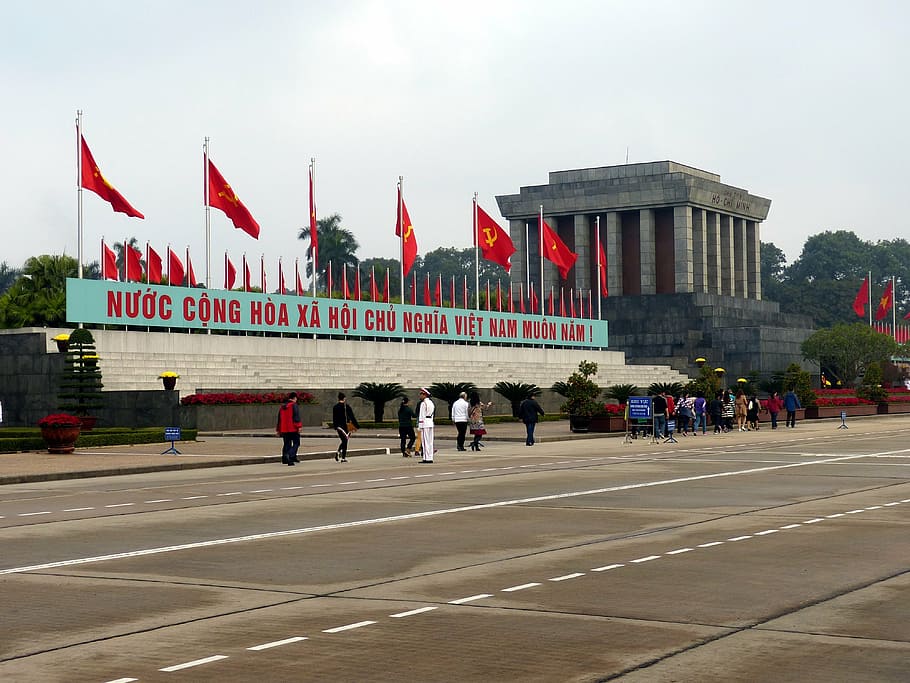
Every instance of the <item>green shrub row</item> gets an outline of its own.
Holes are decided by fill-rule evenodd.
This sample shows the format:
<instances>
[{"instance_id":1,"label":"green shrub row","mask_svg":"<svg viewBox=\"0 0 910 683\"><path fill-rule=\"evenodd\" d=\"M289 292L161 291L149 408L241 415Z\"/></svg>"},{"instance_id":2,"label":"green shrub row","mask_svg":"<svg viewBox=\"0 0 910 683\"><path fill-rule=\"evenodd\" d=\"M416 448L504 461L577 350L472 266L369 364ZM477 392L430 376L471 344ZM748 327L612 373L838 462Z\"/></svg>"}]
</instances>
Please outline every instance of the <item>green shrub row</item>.
<instances>
[{"instance_id":1,"label":"green shrub row","mask_svg":"<svg viewBox=\"0 0 910 683\"><path fill-rule=\"evenodd\" d=\"M164 438L164 429L160 427L150 428L97 428L91 432L82 433L76 443L77 449L81 448L152 443L167 443ZM47 448L38 428L11 428L0 430L0 453L7 453L25 451L42 451ZM196 439L197 429L183 429L181 435L183 441L191 441Z\"/></svg>"}]
</instances>

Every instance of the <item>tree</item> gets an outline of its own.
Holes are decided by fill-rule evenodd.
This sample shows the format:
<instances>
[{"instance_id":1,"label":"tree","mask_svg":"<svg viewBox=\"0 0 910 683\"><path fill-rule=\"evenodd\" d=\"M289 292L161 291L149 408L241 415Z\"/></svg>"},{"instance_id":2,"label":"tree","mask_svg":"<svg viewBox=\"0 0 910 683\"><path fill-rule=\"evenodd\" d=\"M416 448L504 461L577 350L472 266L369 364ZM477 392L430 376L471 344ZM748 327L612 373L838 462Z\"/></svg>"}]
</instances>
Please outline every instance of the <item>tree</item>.
<instances>
[{"instance_id":1,"label":"tree","mask_svg":"<svg viewBox=\"0 0 910 683\"><path fill-rule=\"evenodd\" d=\"M344 264L355 269L359 261L355 254L360 246L352 232L341 225L342 217L338 212L317 220L319 271L317 275L317 288L326 288L326 270L331 262L333 283L339 283ZM310 241L310 228L308 224L299 230L298 238L306 242ZM306 266L306 275L310 278L313 274L313 264L312 259L308 259Z\"/></svg>"},{"instance_id":2,"label":"tree","mask_svg":"<svg viewBox=\"0 0 910 683\"><path fill-rule=\"evenodd\" d=\"M784 278L786 259L785 253L772 243L760 242L760 267L762 290L762 297L776 301L780 301L780 291Z\"/></svg>"},{"instance_id":3,"label":"tree","mask_svg":"<svg viewBox=\"0 0 910 683\"><path fill-rule=\"evenodd\" d=\"M373 403L374 413L374 421L379 423L383 422L385 404L389 401L405 396L404 388L399 383L380 383L362 382L352 392L354 396Z\"/></svg>"},{"instance_id":4,"label":"tree","mask_svg":"<svg viewBox=\"0 0 910 683\"><path fill-rule=\"evenodd\" d=\"M81 416L88 416L90 411L102 407L102 377L93 337L87 329L79 328L70 333L68 350L64 359L64 366L61 376L59 398L59 409Z\"/></svg>"},{"instance_id":5,"label":"tree","mask_svg":"<svg viewBox=\"0 0 910 683\"><path fill-rule=\"evenodd\" d=\"M477 390L476 385L470 382L461 382L457 383L445 382L440 383L434 383L429 386L432 396L439 398L447 402L448 408L448 414L451 414L452 406L462 392L469 394Z\"/></svg>"},{"instance_id":6,"label":"tree","mask_svg":"<svg viewBox=\"0 0 910 683\"><path fill-rule=\"evenodd\" d=\"M66 323L65 281L67 277L76 277L78 272L76 259L65 255L42 255L27 259L20 276L14 283L0 298L0 327L11 328L30 326L59 326Z\"/></svg>"},{"instance_id":7,"label":"tree","mask_svg":"<svg viewBox=\"0 0 910 683\"><path fill-rule=\"evenodd\" d=\"M604 392L604 396L617 400L619 404L626 405L630 396L637 396L640 390L638 387L632 384L620 384L609 386Z\"/></svg>"},{"instance_id":8,"label":"tree","mask_svg":"<svg viewBox=\"0 0 910 683\"><path fill-rule=\"evenodd\" d=\"M870 364L889 360L897 351L898 345L891 337L880 333L863 323L836 324L833 327L819 330L804 341L801 348L804 357L830 369L845 386L854 386L858 378L865 373Z\"/></svg>"},{"instance_id":9,"label":"tree","mask_svg":"<svg viewBox=\"0 0 910 683\"><path fill-rule=\"evenodd\" d=\"M528 398L536 397L541 395L542 391L536 384L522 383L516 383L501 381L495 384L493 389L510 402L512 417L518 417L518 410L521 402Z\"/></svg>"},{"instance_id":10,"label":"tree","mask_svg":"<svg viewBox=\"0 0 910 683\"><path fill-rule=\"evenodd\" d=\"M369 291L369 281L371 269L375 272L376 281L380 296L384 296L386 271L389 273L389 290L390 298L394 301L400 301L400 260L374 257L366 259L360 261L360 274L362 289L366 297Z\"/></svg>"},{"instance_id":11,"label":"tree","mask_svg":"<svg viewBox=\"0 0 910 683\"><path fill-rule=\"evenodd\" d=\"M0 263L0 294L6 292L21 275L21 269L10 267L6 261Z\"/></svg>"},{"instance_id":12,"label":"tree","mask_svg":"<svg viewBox=\"0 0 910 683\"><path fill-rule=\"evenodd\" d=\"M566 396L567 400L560 409L572 416L587 418L601 414L604 410L603 405L598 399L602 389L590 378L597 374L598 366L596 362L580 361L577 371L573 372L566 381Z\"/></svg>"},{"instance_id":13,"label":"tree","mask_svg":"<svg viewBox=\"0 0 910 683\"><path fill-rule=\"evenodd\" d=\"M872 249L870 244L861 240L851 231L839 230L834 232L828 231L810 236L806 241L800 256L789 269L788 276L790 280L813 282L820 280L859 280L866 275L871 261Z\"/></svg>"}]
</instances>

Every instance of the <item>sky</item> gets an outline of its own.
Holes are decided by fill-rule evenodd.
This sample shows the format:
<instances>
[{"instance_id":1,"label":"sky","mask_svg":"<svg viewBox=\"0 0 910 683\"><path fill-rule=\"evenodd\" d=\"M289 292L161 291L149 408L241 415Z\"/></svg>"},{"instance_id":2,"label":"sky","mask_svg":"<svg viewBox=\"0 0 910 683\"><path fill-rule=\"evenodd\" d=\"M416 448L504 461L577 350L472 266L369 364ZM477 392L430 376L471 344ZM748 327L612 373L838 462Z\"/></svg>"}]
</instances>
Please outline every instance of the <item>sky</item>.
<instances>
[{"instance_id":1,"label":"sky","mask_svg":"<svg viewBox=\"0 0 910 683\"><path fill-rule=\"evenodd\" d=\"M158 251L190 249L197 277L204 278L206 248L202 148L209 136L211 158L262 227L258 242L234 227L220 211L211 211L212 286L223 282L223 255L266 260L271 286L282 256L286 274L305 261L306 243L296 238L308 215L307 165L315 157L318 216L338 213L360 244L358 258L399 257L395 228L397 180L401 177L421 255L440 247L470 247L472 196L496 219L501 218L494 197L546 182L550 171L669 159L721 175L721 181L773 200L760 238L781 248L792 263L808 236L826 230L850 229L866 241L908 237L907 186L910 54L910 2L686 0L443 1L163 0L152 2L34 0L5 4L0 32L0 144L3 205L1 261L18 268L30 255L78 252L75 116L82 109L84 137L105 176L146 219L127 218L92 193L84 192L84 261L99 260L101 238L110 244L132 237Z\"/></svg>"}]
</instances>

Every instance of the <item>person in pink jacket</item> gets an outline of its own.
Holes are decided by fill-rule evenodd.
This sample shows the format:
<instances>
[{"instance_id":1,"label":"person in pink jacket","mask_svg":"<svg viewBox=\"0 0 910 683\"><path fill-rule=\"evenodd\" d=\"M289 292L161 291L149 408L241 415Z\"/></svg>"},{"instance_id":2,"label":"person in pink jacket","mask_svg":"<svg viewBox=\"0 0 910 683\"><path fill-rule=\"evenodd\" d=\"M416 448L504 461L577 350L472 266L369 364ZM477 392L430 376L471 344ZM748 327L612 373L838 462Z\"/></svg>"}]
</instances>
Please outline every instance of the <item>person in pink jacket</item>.
<instances>
[{"instance_id":1,"label":"person in pink jacket","mask_svg":"<svg viewBox=\"0 0 910 683\"><path fill-rule=\"evenodd\" d=\"M777 429L777 418L779 413L783 408L783 402L778 392L775 391L765 403L765 407L770 416L771 422L771 429Z\"/></svg>"}]
</instances>

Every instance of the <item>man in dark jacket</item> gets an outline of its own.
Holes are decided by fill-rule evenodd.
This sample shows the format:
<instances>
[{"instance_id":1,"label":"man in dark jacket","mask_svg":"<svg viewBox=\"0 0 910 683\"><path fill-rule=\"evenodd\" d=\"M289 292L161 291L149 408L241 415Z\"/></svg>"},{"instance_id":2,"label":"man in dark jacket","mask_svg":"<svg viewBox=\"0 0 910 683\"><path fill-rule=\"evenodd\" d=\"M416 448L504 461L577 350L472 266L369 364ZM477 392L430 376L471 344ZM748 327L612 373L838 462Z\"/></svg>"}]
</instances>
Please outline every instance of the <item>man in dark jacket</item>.
<instances>
[{"instance_id":1,"label":"man in dark jacket","mask_svg":"<svg viewBox=\"0 0 910 683\"><path fill-rule=\"evenodd\" d=\"M411 457L416 440L416 435L413 426L413 421L416 416L407 396L403 397L397 413L401 452L403 457Z\"/></svg>"},{"instance_id":2,"label":"man in dark jacket","mask_svg":"<svg viewBox=\"0 0 910 683\"><path fill-rule=\"evenodd\" d=\"M668 403L664 395L657 393L652 397L654 432L654 441L663 438L666 429L668 408Z\"/></svg>"},{"instance_id":3,"label":"man in dark jacket","mask_svg":"<svg viewBox=\"0 0 910 683\"><path fill-rule=\"evenodd\" d=\"M340 443L336 451L335 458L336 461L347 462L346 456L350 434L355 429L359 429L360 426L351 408L346 402L346 395L342 392L338 392L338 401L333 407L333 425L339 438Z\"/></svg>"},{"instance_id":4,"label":"man in dark jacket","mask_svg":"<svg viewBox=\"0 0 910 683\"><path fill-rule=\"evenodd\" d=\"M276 431L283 439L282 458L282 463L292 466L299 461L297 456L300 443L300 429L302 425L300 417L297 392L291 392L286 400L279 409Z\"/></svg>"},{"instance_id":5,"label":"man in dark jacket","mask_svg":"<svg viewBox=\"0 0 910 683\"><path fill-rule=\"evenodd\" d=\"M534 397L530 396L522 401L518 410L518 416L525 425L527 433L526 446L532 446L535 444L534 431L540 415L544 415L544 411Z\"/></svg>"}]
</instances>

